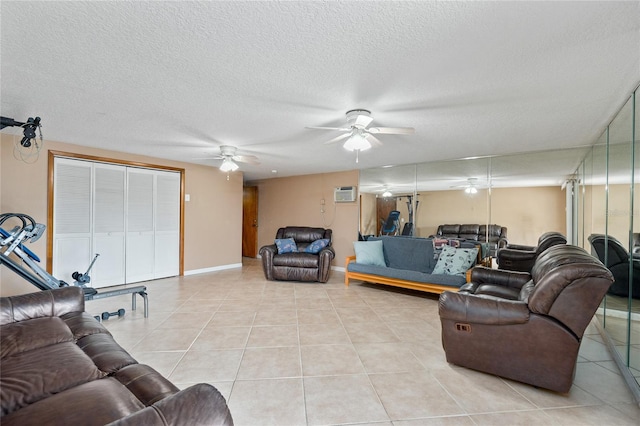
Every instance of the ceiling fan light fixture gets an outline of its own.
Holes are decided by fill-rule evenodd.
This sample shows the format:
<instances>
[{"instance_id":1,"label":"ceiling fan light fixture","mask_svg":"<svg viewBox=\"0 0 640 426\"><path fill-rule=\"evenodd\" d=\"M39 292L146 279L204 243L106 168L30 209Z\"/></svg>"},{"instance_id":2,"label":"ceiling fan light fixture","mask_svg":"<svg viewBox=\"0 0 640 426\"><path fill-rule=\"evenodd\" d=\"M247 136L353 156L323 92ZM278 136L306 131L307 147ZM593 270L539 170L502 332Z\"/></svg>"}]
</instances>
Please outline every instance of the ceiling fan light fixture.
<instances>
[{"instance_id":1,"label":"ceiling fan light fixture","mask_svg":"<svg viewBox=\"0 0 640 426\"><path fill-rule=\"evenodd\" d=\"M385 190L385 192L383 192L382 196L385 197L391 197L392 195L392 194L389 190Z\"/></svg>"},{"instance_id":2,"label":"ceiling fan light fixture","mask_svg":"<svg viewBox=\"0 0 640 426\"><path fill-rule=\"evenodd\" d=\"M220 167L220 170L224 172L231 172L235 171L239 169L239 166L230 158L224 158L224 159Z\"/></svg>"},{"instance_id":3,"label":"ceiling fan light fixture","mask_svg":"<svg viewBox=\"0 0 640 426\"><path fill-rule=\"evenodd\" d=\"M465 193L470 194L475 194L477 193L477 189L473 186L470 186L465 189Z\"/></svg>"},{"instance_id":4,"label":"ceiling fan light fixture","mask_svg":"<svg viewBox=\"0 0 640 426\"><path fill-rule=\"evenodd\" d=\"M361 132L357 132L347 139L343 146L346 150L351 151L363 151L371 148L371 144L365 137Z\"/></svg>"}]
</instances>

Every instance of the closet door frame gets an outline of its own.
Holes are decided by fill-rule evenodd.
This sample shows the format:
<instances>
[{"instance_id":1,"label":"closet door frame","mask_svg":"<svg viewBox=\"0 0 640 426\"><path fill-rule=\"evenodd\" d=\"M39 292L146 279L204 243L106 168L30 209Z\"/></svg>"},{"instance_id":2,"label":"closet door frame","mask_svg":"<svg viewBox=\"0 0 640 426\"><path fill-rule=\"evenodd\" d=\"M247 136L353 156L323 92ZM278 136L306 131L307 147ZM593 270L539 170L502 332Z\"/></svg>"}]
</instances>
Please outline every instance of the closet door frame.
<instances>
[{"instance_id":1,"label":"closet door frame","mask_svg":"<svg viewBox=\"0 0 640 426\"><path fill-rule=\"evenodd\" d=\"M161 165L131 161L88 155L59 151L49 151L48 156L48 178L47 201L47 229L46 227L47 239L46 268L47 272L52 273L53 265L53 230L54 224L53 220L54 212L54 169L55 158L65 158L133 167L163 171L180 172L180 191L179 260L179 276L184 276L184 206L185 178L185 169Z\"/></svg>"}]
</instances>

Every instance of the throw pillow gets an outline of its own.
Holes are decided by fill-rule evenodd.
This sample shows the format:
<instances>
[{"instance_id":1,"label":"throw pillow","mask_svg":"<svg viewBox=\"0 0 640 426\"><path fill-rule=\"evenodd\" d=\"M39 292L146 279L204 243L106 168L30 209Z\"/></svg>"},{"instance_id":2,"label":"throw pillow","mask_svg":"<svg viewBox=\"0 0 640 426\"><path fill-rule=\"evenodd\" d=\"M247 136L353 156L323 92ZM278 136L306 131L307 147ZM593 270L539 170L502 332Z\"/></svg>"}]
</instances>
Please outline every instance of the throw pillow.
<instances>
[{"instance_id":1,"label":"throw pillow","mask_svg":"<svg viewBox=\"0 0 640 426\"><path fill-rule=\"evenodd\" d=\"M432 274L463 275L476 262L477 256L477 248L455 248L448 246L444 246Z\"/></svg>"},{"instance_id":2,"label":"throw pillow","mask_svg":"<svg viewBox=\"0 0 640 426\"><path fill-rule=\"evenodd\" d=\"M314 241L305 248L305 252L308 253L316 254L320 252L321 250L329 245L329 239L319 239Z\"/></svg>"},{"instance_id":3,"label":"throw pillow","mask_svg":"<svg viewBox=\"0 0 640 426\"><path fill-rule=\"evenodd\" d=\"M287 238L285 239L275 239L275 246L276 244L278 250L278 254L281 254L294 252L298 252L297 246L293 238Z\"/></svg>"},{"instance_id":4,"label":"throw pillow","mask_svg":"<svg viewBox=\"0 0 640 426\"><path fill-rule=\"evenodd\" d=\"M376 241L362 241L354 242L354 249L356 256L356 263L360 264L380 266L386 267L383 251L383 243L380 239Z\"/></svg>"}]
</instances>

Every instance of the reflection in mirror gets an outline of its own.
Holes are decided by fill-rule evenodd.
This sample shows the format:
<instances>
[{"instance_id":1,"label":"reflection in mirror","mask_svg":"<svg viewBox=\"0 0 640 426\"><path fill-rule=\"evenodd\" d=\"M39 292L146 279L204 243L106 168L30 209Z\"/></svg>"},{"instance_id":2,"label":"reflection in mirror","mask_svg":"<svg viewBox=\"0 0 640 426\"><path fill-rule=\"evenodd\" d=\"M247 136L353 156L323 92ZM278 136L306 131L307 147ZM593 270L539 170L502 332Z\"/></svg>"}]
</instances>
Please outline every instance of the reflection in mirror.
<instances>
[{"instance_id":1,"label":"reflection in mirror","mask_svg":"<svg viewBox=\"0 0 640 426\"><path fill-rule=\"evenodd\" d=\"M633 258L640 257L640 218L639 214L640 210L640 128L640 97L637 92L633 95L634 103L634 109L635 113L633 127L635 131L633 145L633 167L632 171L633 175L632 208L632 252ZM630 332L629 367L637 382L640 384L640 299L634 298L631 303L632 307ZM640 277L634 275L634 280L639 280Z\"/></svg>"},{"instance_id":2,"label":"reflection in mirror","mask_svg":"<svg viewBox=\"0 0 640 426\"><path fill-rule=\"evenodd\" d=\"M499 156L423 163L415 165L386 168L365 169L360 172L360 193L375 195L361 197L361 229L366 234L374 234L379 228L379 222L375 213L376 203L375 194L379 199L385 189L398 187L397 192L406 194L415 190L416 196L414 202L415 219L414 236L426 237L434 234L440 224L496 224L508 228L508 240L516 244L535 245L540 235L548 231L565 232L566 228L564 183L570 178L591 147L577 148ZM403 218L407 218L406 199L399 208L403 209Z\"/></svg>"},{"instance_id":3,"label":"reflection in mirror","mask_svg":"<svg viewBox=\"0 0 640 426\"><path fill-rule=\"evenodd\" d=\"M638 117L632 97L619 112L607 128L581 166L583 179L581 189L583 210L580 216L583 247L588 248L610 269L615 280L597 313L598 322L603 326L608 340L616 353L616 359L630 384L635 376L636 388L640 375L640 358L637 344L640 340L640 296L633 297L634 281L640 281L640 260L634 260L634 236L638 229L637 219L639 185L638 181L637 138L634 134ZM602 234L599 252L595 250L598 246L594 237L592 245L588 236Z\"/></svg>"},{"instance_id":4,"label":"reflection in mirror","mask_svg":"<svg viewBox=\"0 0 640 426\"><path fill-rule=\"evenodd\" d=\"M415 191L416 173L414 165L385 167L361 170L359 186L360 198L360 234L365 237L383 234L398 235L402 233L406 235L414 235L411 223L415 222L414 216L416 208ZM399 211L400 215L396 223L386 223L392 211Z\"/></svg>"},{"instance_id":5,"label":"reflection in mirror","mask_svg":"<svg viewBox=\"0 0 640 426\"><path fill-rule=\"evenodd\" d=\"M629 342L630 312L629 308L630 300L629 287L633 282L633 264L631 256L630 224L631 212L631 189L633 165L632 160L632 100L630 99L620 111L609 126L608 172L607 187L606 232L607 236L606 245L606 265L613 274L615 281L611 288L606 296L605 327L616 346L618 353L625 364L629 366Z\"/></svg>"}]
</instances>

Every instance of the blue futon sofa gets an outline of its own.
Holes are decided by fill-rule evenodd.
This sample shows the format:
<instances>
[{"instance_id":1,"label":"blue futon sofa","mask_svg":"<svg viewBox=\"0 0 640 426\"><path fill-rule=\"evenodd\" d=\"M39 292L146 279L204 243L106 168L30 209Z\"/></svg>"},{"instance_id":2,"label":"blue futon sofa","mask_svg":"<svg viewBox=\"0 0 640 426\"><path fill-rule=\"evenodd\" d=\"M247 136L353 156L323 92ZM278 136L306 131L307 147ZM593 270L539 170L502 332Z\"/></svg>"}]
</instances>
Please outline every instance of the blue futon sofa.
<instances>
[{"instance_id":1,"label":"blue futon sofa","mask_svg":"<svg viewBox=\"0 0 640 426\"><path fill-rule=\"evenodd\" d=\"M467 270L455 274L445 273L433 273L438 261L432 238L421 238L397 236L383 236L371 238L366 242L360 242L354 244L382 241L384 260L380 262L358 262L358 250L356 245L356 255L347 257L345 267L345 285L349 286L350 280L357 280L406 288L439 294L445 291L459 288L467 282ZM473 244L463 245L465 255L475 256L470 262L470 268L478 262L477 249Z\"/></svg>"}]
</instances>

